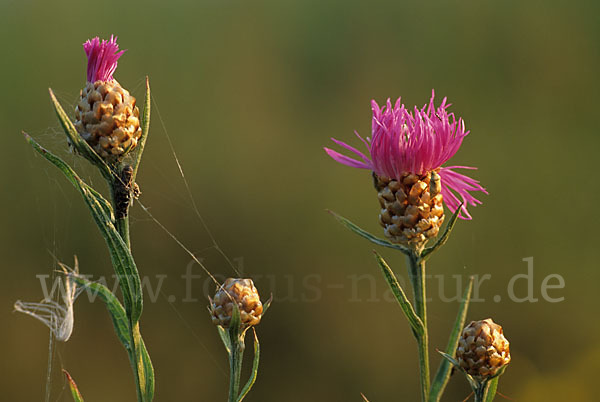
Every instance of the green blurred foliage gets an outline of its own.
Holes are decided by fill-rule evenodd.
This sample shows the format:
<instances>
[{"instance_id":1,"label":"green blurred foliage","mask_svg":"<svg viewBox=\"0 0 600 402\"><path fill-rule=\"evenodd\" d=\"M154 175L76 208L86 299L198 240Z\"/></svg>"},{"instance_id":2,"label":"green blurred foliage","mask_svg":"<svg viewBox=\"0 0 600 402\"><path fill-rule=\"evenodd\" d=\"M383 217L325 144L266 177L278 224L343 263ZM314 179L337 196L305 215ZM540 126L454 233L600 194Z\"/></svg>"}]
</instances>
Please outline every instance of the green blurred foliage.
<instances>
[{"instance_id":1,"label":"green blurred foliage","mask_svg":"<svg viewBox=\"0 0 600 402\"><path fill-rule=\"evenodd\" d=\"M448 244L430 260L429 273L446 276L445 291L452 293L451 275L492 274L469 311L469 319L493 318L504 326L514 358L498 390L516 401L597 400L590 387L598 360L597 233L598 212L592 204L599 194L595 173L598 150L597 98L600 88L600 10L597 2L537 1L356 2L288 1L173 1L121 2L1 0L0 30L3 40L0 117L6 155L0 161L3 279L0 283L3 359L0 380L3 401L34 401L43 397L48 339L46 329L26 316L10 314L13 301L42 299L38 274L52 274L55 256L68 264L77 253L83 274L111 275L107 251L80 198L57 171L31 151L19 133L23 129L72 163L90 181L101 188L101 179L84 161L69 154L45 90L52 86L65 106L73 105L85 80L85 57L80 43L91 36L116 34L126 52L114 77L141 99L145 75L150 75L155 104L151 133L139 178L144 205L184 243L199 255L214 274L233 275L192 209L166 134L172 141L200 211L218 243L230 258L243 258L245 274L253 276L265 297L274 291L276 300L258 329L262 347L260 376L247 401L359 401L361 391L373 401L416 400L418 393L417 358L414 341L398 307L390 300L368 244L338 225L324 210L330 207L377 234L377 203L368 173L336 164L321 151L332 136L355 143L353 129L367 136L370 128L370 101L402 96L407 105L426 103L432 87L440 97L448 96L454 112L464 117L471 133L451 164L478 166L474 174L491 192L472 212L474 220L459 222ZM194 303L182 303L187 290L182 278L191 259L137 207L132 211L134 256L143 275L167 275L156 304L147 300L141 326L157 372L157 401L224 401L227 388L227 358L205 309L206 297L212 288L205 276L193 282ZM52 400L69 401L60 366L72 373L87 400L132 401L135 393L126 355L115 337L103 306L84 297L77 302L75 329L70 342L55 349ZM565 297L562 303L516 303L508 300L506 289L512 276L527 271L523 258L534 256L536 298L545 275L562 274L567 286L550 294ZM443 302L437 295L438 280L429 283L431 347L443 347L458 304ZM465 379L453 376L445 400L463 400L469 393ZM400 275L404 273L403 259L386 250L384 255ZM369 274L353 288L353 278ZM526 292L523 282L516 287L519 294Z\"/></svg>"}]
</instances>

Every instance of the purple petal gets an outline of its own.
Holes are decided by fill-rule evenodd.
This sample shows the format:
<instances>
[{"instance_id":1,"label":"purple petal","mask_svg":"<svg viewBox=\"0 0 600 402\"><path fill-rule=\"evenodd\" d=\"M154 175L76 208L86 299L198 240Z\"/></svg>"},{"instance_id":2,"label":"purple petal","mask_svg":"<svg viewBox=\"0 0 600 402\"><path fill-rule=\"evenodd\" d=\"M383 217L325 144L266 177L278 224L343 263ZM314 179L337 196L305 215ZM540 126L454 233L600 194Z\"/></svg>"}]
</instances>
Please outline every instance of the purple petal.
<instances>
[{"instance_id":1,"label":"purple petal","mask_svg":"<svg viewBox=\"0 0 600 402\"><path fill-rule=\"evenodd\" d=\"M325 152L336 161L342 164L352 167L364 169L371 169L371 166L369 164L355 160L347 156L341 154L335 151L328 148L324 147Z\"/></svg>"},{"instance_id":2,"label":"purple petal","mask_svg":"<svg viewBox=\"0 0 600 402\"><path fill-rule=\"evenodd\" d=\"M375 100L371 101L372 115L372 132L367 141L355 133L365 145L370 154L364 154L348 144L332 139L338 145L356 155L360 160L354 159L327 148L324 150L337 162L353 167L373 170L377 175L393 178L399 178L406 173L424 174L438 169L457 153L464 139L469 133L463 120L447 110L451 105L444 96L439 106L435 107L435 93L432 89L430 101L421 107L406 108L399 97L394 103L389 97L381 107ZM466 205L474 206L482 203L470 193L476 191L487 192L478 181L454 171L453 169L475 169L467 166L451 166L440 169L442 181L442 193L445 203L453 213L463 204L459 216L463 219L471 219Z\"/></svg>"},{"instance_id":3,"label":"purple petal","mask_svg":"<svg viewBox=\"0 0 600 402\"><path fill-rule=\"evenodd\" d=\"M443 99L441 105L436 108L434 102L434 90L430 101L421 108L407 109L401 102L400 98L394 103L388 98L383 107L379 107L376 102L372 101L373 119L370 153L377 174L392 177L405 172L421 174L438 168L455 154L459 149L463 139L468 133L465 128L463 119L456 119L453 114L447 112L447 98Z\"/></svg>"},{"instance_id":4,"label":"purple petal","mask_svg":"<svg viewBox=\"0 0 600 402\"><path fill-rule=\"evenodd\" d=\"M363 153L359 151L355 148L341 141L334 139L336 138L331 138L332 141L344 148L354 153L362 159L366 163L370 164L370 159L363 154Z\"/></svg>"},{"instance_id":5,"label":"purple petal","mask_svg":"<svg viewBox=\"0 0 600 402\"><path fill-rule=\"evenodd\" d=\"M473 169L477 169L472 167L455 166L441 168L439 173L441 178L442 188L442 194L444 201L453 214L459 206L462 201L463 205L459 217L467 220L471 219L471 215L467 212L467 205L475 206L482 203L469 192L476 191L480 191L487 195L489 193L479 183L478 181L469 177L453 171L452 169L458 168Z\"/></svg>"},{"instance_id":6,"label":"purple petal","mask_svg":"<svg viewBox=\"0 0 600 402\"><path fill-rule=\"evenodd\" d=\"M113 80L113 75L117 67L118 60L125 50L119 51L119 47L117 43L117 37L112 35L109 41L104 40L100 41L98 37L88 40L83 44L84 50L88 59L87 72L87 82L104 81L109 81Z\"/></svg>"}]
</instances>

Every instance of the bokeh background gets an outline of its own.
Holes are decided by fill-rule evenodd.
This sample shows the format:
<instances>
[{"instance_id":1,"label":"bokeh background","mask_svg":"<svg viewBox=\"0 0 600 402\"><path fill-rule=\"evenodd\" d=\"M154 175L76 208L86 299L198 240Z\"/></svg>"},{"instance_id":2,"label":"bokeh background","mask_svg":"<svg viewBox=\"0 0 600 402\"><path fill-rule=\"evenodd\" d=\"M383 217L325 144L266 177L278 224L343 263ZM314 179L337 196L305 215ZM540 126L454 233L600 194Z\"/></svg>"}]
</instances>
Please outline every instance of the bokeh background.
<instances>
[{"instance_id":1,"label":"bokeh background","mask_svg":"<svg viewBox=\"0 0 600 402\"><path fill-rule=\"evenodd\" d=\"M74 165L81 174L101 189L103 183L87 162L69 154L46 92L52 86L65 106L72 107L85 80L85 56L80 44L89 37L117 34L124 53L115 77L141 100L145 75L150 77L154 98L151 132L139 178L143 204L219 277L234 275L195 213L169 144L169 137L184 169L191 193L216 242L245 274L254 277L265 298L273 291L276 302L258 329L263 351L259 379L247 401L359 401L361 391L373 401L418 400L416 345L397 305L391 301L372 255L373 246L338 225L325 211L329 207L378 234L376 196L368 173L336 164L322 150L332 136L360 146L352 130L369 135L371 101L401 96L407 105L426 103L433 87L439 96L448 96L454 112L464 117L471 133L451 163L480 167L474 174L489 190L482 206L472 209L473 221L460 221L447 245L430 260L429 273L445 277L429 282L431 348L443 347L458 304L440 298L440 285L448 298L456 293L453 275L490 275L470 309L468 319L492 317L504 326L514 359L500 383L500 392L517 401L597 401L593 384L600 360L598 308L597 177L600 46L600 7L593 1L447 1L443 2L389 1L168 1L120 2L1 0L0 10L2 45L0 112L4 157L0 158L0 251L3 259L0 292L1 398L7 402L43 400L48 352L48 332L40 323L11 311L14 300L41 300L40 274L52 275L56 258L69 264L77 253L83 274L112 275L105 245L77 193L54 168L35 154L19 133L23 129ZM140 269L156 288L157 275L167 275L155 303L147 296L141 327L156 369L156 401L225 401L228 369L225 352L206 312L206 297L214 288L200 268L137 206L132 211L133 250ZM76 304L75 330L69 343L56 345L53 361L51 401L70 401L59 369L68 369L89 401L133 401L135 396L130 368L102 304L82 296ZM527 271L526 257L534 257L533 291L538 303L510 301L506 293L511 277ZM563 302L550 303L541 299L540 284L550 273L563 275L566 288L550 290L551 297L565 297ZM444 400L461 401L470 393L464 378L453 376ZM192 282L193 302L186 302L184 275L189 266L200 277ZM406 278L401 256L381 250L398 273ZM517 295L527 293L526 281L516 282ZM432 351L434 369L440 360Z\"/></svg>"}]
</instances>

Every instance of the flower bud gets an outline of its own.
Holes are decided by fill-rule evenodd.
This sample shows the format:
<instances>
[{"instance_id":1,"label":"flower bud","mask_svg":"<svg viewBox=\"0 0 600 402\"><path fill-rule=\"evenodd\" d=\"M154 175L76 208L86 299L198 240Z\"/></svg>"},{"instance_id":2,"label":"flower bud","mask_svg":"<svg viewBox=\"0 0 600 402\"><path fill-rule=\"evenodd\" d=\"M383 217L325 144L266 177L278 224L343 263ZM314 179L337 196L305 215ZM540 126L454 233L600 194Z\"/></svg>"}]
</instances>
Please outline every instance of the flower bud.
<instances>
[{"instance_id":1,"label":"flower bud","mask_svg":"<svg viewBox=\"0 0 600 402\"><path fill-rule=\"evenodd\" d=\"M420 175L405 173L398 179L390 179L373 174L375 187L377 189L379 202L382 209L379 215L379 222L384 228L385 235L391 242L403 244L421 244L438 234L444 220L444 211L441 191L440 177L436 171Z\"/></svg>"},{"instance_id":2,"label":"flower bud","mask_svg":"<svg viewBox=\"0 0 600 402\"><path fill-rule=\"evenodd\" d=\"M494 322L491 318L479 321L473 321L463 330L456 353L457 360L462 368L469 374L477 378L481 379L493 376L497 373L499 369L508 364L511 360L509 348L509 343L503 334L502 327Z\"/></svg>"},{"instance_id":3,"label":"flower bud","mask_svg":"<svg viewBox=\"0 0 600 402\"><path fill-rule=\"evenodd\" d=\"M112 75L117 67L117 61L123 52L119 48L115 38L111 37L110 41L100 41L97 37L84 43L84 49L88 58L87 83L80 93L80 99L75 109L75 127L83 139L104 159L108 162L115 162L119 160L128 152L135 148L142 133L139 120L139 110L136 104L136 99L114 79Z\"/></svg>"},{"instance_id":4,"label":"flower bud","mask_svg":"<svg viewBox=\"0 0 600 402\"><path fill-rule=\"evenodd\" d=\"M261 301L258 292L251 279L232 278L228 278L222 286L217 288L216 294L212 300L209 308L212 318L213 323L221 326L225 328L229 327L233 313L234 303L238 306L240 313L241 326L245 328L259 324L263 313L263 305Z\"/></svg>"}]
</instances>

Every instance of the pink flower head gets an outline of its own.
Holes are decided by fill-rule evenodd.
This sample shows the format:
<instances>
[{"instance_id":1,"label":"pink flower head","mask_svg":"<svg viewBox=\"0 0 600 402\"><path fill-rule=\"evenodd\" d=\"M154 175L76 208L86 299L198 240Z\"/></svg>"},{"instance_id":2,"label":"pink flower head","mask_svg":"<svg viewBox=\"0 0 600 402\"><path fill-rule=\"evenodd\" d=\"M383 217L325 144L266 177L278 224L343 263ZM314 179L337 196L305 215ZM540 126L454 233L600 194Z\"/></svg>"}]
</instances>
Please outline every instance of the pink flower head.
<instances>
[{"instance_id":1,"label":"pink flower head","mask_svg":"<svg viewBox=\"0 0 600 402\"><path fill-rule=\"evenodd\" d=\"M98 37L86 41L83 46L88 59L87 72L87 81L92 83L96 81L113 81L113 74L117 68L118 60L125 50L120 51L117 42L117 37L111 35L110 41L104 40L100 41Z\"/></svg>"},{"instance_id":2,"label":"pink flower head","mask_svg":"<svg viewBox=\"0 0 600 402\"><path fill-rule=\"evenodd\" d=\"M446 103L447 99L443 99L439 107L434 107L434 91L429 103L419 110L416 106L412 111L406 108L399 98L393 106L389 98L385 106L381 107L373 100L372 105L373 116L372 123L372 137L365 140L357 133L358 138L364 143L370 154L370 158L352 146L332 138L335 143L355 154L360 159L353 159L328 148L324 148L328 155L338 162L353 167L372 170L379 176L398 179L405 173L423 174L440 168L439 174L441 178L443 200L450 210L454 213L461 203L464 204L459 216L463 219L472 219L466 208L467 203L473 206L482 203L470 194L471 191L479 191L488 194L478 181L454 171L456 168L477 169L465 166L456 166L440 167L445 163L458 151L465 136L469 134L461 117L457 119L453 113L448 113L447 108L451 105Z\"/></svg>"}]
</instances>

